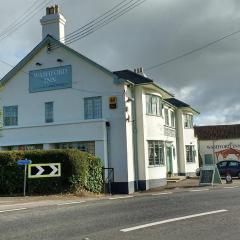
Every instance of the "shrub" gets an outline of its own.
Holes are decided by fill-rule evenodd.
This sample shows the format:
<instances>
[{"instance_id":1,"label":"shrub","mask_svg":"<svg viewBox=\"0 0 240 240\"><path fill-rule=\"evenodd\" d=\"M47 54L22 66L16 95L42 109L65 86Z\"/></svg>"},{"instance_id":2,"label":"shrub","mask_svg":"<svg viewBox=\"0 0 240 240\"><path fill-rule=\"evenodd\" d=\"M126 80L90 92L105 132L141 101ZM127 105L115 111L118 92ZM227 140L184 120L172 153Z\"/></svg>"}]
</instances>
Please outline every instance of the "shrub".
<instances>
[{"instance_id":1,"label":"shrub","mask_svg":"<svg viewBox=\"0 0 240 240\"><path fill-rule=\"evenodd\" d=\"M29 193L37 193L43 194L73 191L80 188L80 189L98 193L101 191L103 182L102 175L102 164L101 160L87 153L72 149L66 150L41 150L19 151L4 151L0 152L0 194L14 194L22 192L24 166L17 166L17 160L24 159L31 159L33 164L44 163L61 163L61 168L62 170L61 177L51 178L28 179L27 181Z\"/></svg>"}]
</instances>

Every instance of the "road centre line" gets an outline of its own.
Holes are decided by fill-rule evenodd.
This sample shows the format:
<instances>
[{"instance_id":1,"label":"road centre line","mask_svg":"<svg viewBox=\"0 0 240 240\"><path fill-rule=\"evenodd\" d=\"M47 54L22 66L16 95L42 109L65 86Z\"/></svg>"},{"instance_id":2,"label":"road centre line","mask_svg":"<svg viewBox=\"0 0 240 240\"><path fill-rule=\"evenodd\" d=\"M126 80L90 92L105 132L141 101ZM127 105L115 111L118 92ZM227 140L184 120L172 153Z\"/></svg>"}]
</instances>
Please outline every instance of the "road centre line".
<instances>
[{"instance_id":1,"label":"road centre line","mask_svg":"<svg viewBox=\"0 0 240 240\"><path fill-rule=\"evenodd\" d=\"M231 186L227 187L223 187L226 189L230 189L239 188L239 186Z\"/></svg>"},{"instance_id":2,"label":"road centre line","mask_svg":"<svg viewBox=\"0 0 240 240\"><path fill-rule=\"evenodd\" d=\"M56 204L59 206L68 205L74 204L78 204L86 202L87 201L77 201L73 202L68 202L60 203Z\"/></svg>"},{"instance_id":3,"label":"road centre line","mask_svg":"<svg viewBox=\"0 0 240 240\"><path fill-rule=\"evenodd\" d=\"M16 211L27 210L27 208L19 208L17 209L11 209L5 210L1 210L0 213L11 212Z\"/></svg>"},{"instance_id":4,"label":"road centre line","mask_svg":"<svg viewBox=\"0 0 240 240\"><path fill-rule=\"evenodd\" d=\"M123 199L132 198L135 196L125 196L121 197L115 197L107 198L110 200L114 200Z\"/></svg>"},{"instance_id":5,"label":"road centre line","mask_svg":"<svg viewBox=\"0 0 240 240\"><path fill-rule=\"evenodd\" d=\"M223 210L218 210L214 211L206 212L203 213L190 215L176 218L169 219L161 221L151 223L140 225L133 227L122 229L119 231L124 232L128 232L141 229L158 225L162 225L162 224L174 222L189 219L204 216L214 214L225 212L229 211L228 210L222 209Z\"/></svg>"},{"instance_id":6,"label":"road centre line","mask_svg":"<svg viewBox=\"0 0 240 240\"><path fill-rule=\"evenodd\" d=\"M211 189L196 189L192 190L188 190L191 192L196 192L209 191Z\"/></svg>"},{"instance_id":7,"label":"road centre line","mask_svg":"<svg viewBox=\"0 0 240 240\"><path fill-rule=\"evenodd\" d=\"M164 195L168 195L174 193L172 192L164 192L160 193L155 193L151 195L153 196Z\"/></svg>"}]
</instances>

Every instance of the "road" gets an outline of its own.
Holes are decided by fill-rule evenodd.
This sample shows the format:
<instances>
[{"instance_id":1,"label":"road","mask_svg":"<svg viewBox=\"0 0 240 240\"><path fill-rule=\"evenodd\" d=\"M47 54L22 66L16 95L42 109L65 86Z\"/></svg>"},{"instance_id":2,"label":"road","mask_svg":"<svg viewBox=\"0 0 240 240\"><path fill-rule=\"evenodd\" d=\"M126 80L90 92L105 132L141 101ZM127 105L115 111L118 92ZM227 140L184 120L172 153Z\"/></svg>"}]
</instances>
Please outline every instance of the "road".
<instances>
[{"instance_id":1,"label":"road","mask_svg":"<svg viewBox=\"0 0 240 240\"><path fill-rule=\"evenodd\" d=\"M15 204L13 205L4 203L0 204L0 240L16 240L80 240L84 239L95 240L106 240L110 239L123 240L151 240L155 239L168 240L174 240L178 239L189 240L207 239L216 240L222 239L235 240L240 239L240 187L228 188L229 187L215 189L207 188L203 188L181 191L161 193L150 193L146 195L139 194L135 196L114 196L107 199L91 201L66 201L56 202L52 201L39 204Z\"/></svg>"}]
</instances>

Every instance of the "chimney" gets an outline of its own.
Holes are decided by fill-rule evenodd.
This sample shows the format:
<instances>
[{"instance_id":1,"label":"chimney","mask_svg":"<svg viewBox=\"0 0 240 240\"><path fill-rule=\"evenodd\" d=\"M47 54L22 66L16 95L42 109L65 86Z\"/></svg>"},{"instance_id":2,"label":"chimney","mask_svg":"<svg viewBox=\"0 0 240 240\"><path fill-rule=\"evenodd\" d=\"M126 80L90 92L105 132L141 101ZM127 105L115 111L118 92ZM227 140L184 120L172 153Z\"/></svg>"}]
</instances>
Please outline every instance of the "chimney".
<instances>
[{"instance_id":1,"label":"chimney","mask_svg":"<svg viewBox=\"0 0 240 240\"><path fill-rule=\"evenodd\" d=\"M145 77L147 77L145 73L144 72L142 67L134 69L134 72L138 74L143 75Z\"/></svg>"},{"instance_id":2,"label":"chimney","mask_svg":"<svg viewBox=\"0 0 240 240\"><path fill-rule=\"evenodd\" d=\"M54 5L56 6L51 6L46 8L46 15L40 20L42 27L42 39L43 39L48 35L50 35L59 40L63 43L65 42L65 26L66 20L62 14L60 14L58 5Z\"/></svg>"}]
</instances>

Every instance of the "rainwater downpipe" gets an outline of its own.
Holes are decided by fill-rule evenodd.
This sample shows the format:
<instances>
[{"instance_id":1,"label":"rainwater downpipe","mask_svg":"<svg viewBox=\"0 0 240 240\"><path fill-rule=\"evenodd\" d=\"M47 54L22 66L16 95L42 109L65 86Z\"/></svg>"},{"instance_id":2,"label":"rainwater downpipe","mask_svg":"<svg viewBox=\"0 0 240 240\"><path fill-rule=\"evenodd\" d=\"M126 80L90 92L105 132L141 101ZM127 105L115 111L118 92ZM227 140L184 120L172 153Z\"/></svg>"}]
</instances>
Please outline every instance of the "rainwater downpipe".
<instances>
[{"instance_id":1,"label":"rainwater downpipe","mask_svg":"<svg viewBox=\"0 0 240 240\"><path fill-rule=\"evenodd\" d=\"M134 152L134 176L136 189L138 192L139 188L139 176L138 159L138 139L137 122L136 105L136 88L133 84L131 87L132 98L133 96L134 101L132 101L132 137Z\"/></svg>"}]
</instances>

